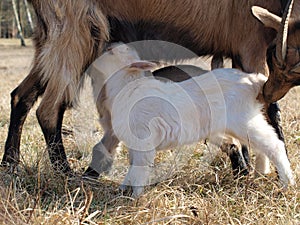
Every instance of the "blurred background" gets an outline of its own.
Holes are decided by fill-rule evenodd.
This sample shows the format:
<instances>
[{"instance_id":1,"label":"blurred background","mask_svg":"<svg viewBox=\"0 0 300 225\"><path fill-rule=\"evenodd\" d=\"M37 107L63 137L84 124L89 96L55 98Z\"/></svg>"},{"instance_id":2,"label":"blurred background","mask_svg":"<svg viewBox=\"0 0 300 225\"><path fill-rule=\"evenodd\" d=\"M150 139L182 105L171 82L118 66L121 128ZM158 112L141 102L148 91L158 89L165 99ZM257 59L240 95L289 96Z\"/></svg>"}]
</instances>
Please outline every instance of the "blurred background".
<instances>
[{"instance_id":1,"label":"blurred background","mask_svg":"<svg viewBox=\"0 0 300 225\"><path fill-rule=\"evenodd\" d=\"M0 0L0 38L8 39L15 38L20 39L20 45L25 46L26 44L25 38L30 38L32 34L34 21L34 13L32 7L28 4L27 0Z\"/></svg>"}]
</instances>

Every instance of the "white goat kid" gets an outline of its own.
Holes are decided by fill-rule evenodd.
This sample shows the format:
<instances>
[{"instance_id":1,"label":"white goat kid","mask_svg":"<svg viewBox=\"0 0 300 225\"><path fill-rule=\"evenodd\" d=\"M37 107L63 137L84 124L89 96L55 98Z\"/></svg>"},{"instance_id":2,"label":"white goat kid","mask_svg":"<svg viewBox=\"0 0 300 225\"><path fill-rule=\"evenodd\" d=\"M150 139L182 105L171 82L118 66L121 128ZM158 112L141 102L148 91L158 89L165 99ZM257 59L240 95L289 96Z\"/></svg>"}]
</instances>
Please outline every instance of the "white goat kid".
<instances>
[{"instance_id":1,"label":"white goat kid","mask_svg":"<svg viewBox=\"0 0 300 225\"><path fill-rule=\"evenodd\" d=\"M282 184L286 187L295 183L283 142L279 140L274 130L267 122L261 110L263 106L257 99L267 78L261 74L249 74L233 69L218 69L197 77L178 83L160 81L146 75L143 71L152 69L155 65L150 62L140 60L135 50L125 45L119 45L107 52L93 64L90 74L92 78L94 93L97 99L97 106L101 117L100 121L104 129L106 141L111 138L113 142L123 141L129 150L130 167L122 186L133 186L133 196L138 197L142 192L144 186L149 185L149 179L154 160L156 150L189 144L208 138L210 142L221 144L222 138L237 138L242 144L249 145L256 151L260 159L269 158L276 167ZM99 173L103 172L103 165L105 161L112 162L114 150L107 148L102 142L94 147L92 163L89 165ZM259 171L265 172L264 161L256 165ZM98 97L100 87L104 87Z\"/></svg>"}]
</instances>

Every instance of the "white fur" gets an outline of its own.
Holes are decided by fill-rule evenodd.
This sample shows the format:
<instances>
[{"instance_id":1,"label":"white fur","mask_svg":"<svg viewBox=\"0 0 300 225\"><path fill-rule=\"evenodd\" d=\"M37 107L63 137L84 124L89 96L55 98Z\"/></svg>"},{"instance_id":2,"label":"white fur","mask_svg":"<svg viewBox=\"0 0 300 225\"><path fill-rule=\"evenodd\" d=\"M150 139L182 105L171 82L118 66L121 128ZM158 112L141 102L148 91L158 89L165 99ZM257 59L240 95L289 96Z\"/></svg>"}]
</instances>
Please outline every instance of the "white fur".
<instances>
[{"instance_id":1,"label":"white fur","mask_svg":"<svg viewBox=\"0 0 300 225\"><path fill-rule=\"evenodd\" d=\"M167 83L159 81L151 77L145 77L144 72L135 68L124 67L140 60L135 51L125 45L115 48L106 54L94 65L106 75L106 81L96 82L99 74L91 73L95 94L100 86L105 85L105 100L97 103L97 107L106 112L110 112L109 120L110 128L106 128L114 133L119 140L123 141L130 151L130 169L124 180L124 185L132 185L135 197L142 193L144 185L149 184L150 169L154 162L155 151L168 148L192 143L208 138L210 142L221 144L223 137L235 137L243 144L251 146L259 155L266 156L276 165L282 185L294 184L294 180L283 142L278 139L274 130L267 122L261 110L263 106L256 99L266 80L265 76L261 74L249 74L233 69L222 69L214 70L198 77L178 83L171 82ZM261 168L257 165L260 170L267 170L263 161ZM94 162L93 168L98 169Z\"/></svg>"}]
</instances>

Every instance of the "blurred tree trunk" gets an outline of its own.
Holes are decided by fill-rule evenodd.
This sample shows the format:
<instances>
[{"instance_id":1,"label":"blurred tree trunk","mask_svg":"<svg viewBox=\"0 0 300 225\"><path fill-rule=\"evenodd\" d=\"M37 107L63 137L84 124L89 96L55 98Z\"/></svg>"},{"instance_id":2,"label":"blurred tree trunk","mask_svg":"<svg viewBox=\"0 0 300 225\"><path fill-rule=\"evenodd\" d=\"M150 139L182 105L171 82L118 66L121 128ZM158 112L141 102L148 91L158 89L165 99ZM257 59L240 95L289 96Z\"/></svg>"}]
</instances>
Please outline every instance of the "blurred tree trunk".
<instances>
[{"instance_id":1,"label":"blurred tree trunk","mask_svg":"<svg viewBox=\"0 0 300 225\"><path fill-rule=\"evenodd\" d=\"M23 35L22 28L20 20L20 14L18 9L19 7L18 8L19 3L17 6L16 0L12 0L12 4L15 17L16 24L18 31L19 36L21 41L21 46L26 46L25 43L24 37ZM19 0L18 0L18 4L19 2Z\"/></svg>"},{"instance_id":2,"label":"blurred tree trunk","mask_svg":"<svg viewBox=\"0 0 300 225\"><path fill-rule=\"evenodd\" d=\"M31 33L32 33L34 28L31 14L29 9L27 0L23 0L26 12L27 18L29 24L31 29Z\"/></svg>"},{"instance_id":3,"label":"blurred tree trunk","mask_svg":"<svg viewBox=\"0 0 300 225\"><path fill-rule=\"evenodd\" d=\"M11 21L11 27L12 25L11 29L11 33L10 34L8 29L8 34L7 38L13 38L14 36L15 26L16 28L15 23L15 19L13 16L13 19Z\"/></svg>"},{"instance_id":4,"label":"blurred tree trunk","mask_svg":"<svg viewBox=\"0 0 300 225\"><path fill-rule=\"evenodd\" d=\"M2 38L2 6L3 2L4 1L0 0L0 38Z\"/></svg>"}]
</instances>

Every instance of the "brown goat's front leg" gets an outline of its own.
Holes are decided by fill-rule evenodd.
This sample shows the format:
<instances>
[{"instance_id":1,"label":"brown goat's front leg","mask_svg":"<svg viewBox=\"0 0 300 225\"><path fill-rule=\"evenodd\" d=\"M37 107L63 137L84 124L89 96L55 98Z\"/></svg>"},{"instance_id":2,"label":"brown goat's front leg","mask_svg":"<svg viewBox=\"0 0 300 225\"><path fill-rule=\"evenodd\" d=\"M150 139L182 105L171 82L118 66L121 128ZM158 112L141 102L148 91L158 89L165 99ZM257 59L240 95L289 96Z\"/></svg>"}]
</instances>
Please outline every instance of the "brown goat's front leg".
<instances>
[{"instance_id":1,"label":"brown goat's front leg","mask_svg":"<svg viewBox=\"0 0 300 225\"><path fill-rule=\"evenodd\" d=\"M64 148L62 140L62 133L61 131L64 113L67 107L64 102L63 98L59 99L53 98L53 92L46 89L46 92L40 105L37 111L37 116L38 120L43 132L47 145L49 156L53 169L57 172L67 173L71 173L71 169L67 160L67 157Z\"/></svg>"},{"instance_id":2,"label":"brown goat's front leg","mask_svg":"<svg viewBox=\"0 0 300 225\"><path fill-rule=\"evenodd\" d=\"M280 108L278 103L276 102L270 104L267 109L267 113L270 125L274 128L277 135L279 139L285 143L285 140L284 135L282 130L281 121Z\"/></svg>"},{"instance_id":3,"label":"brown goat's front leg","mask_svg":"<svg viewBox=\"0 0 300 225\"><path fill-rule=\"evenodd\" d=\"M28 113L36 101L38 97L44 93L45 87L47 85L42 85L41 82L38 70L34 67L29 74L15 90L11 94L11 111L9 129L7 139L5 145L5 149L3 157L1 164L2 167L10 167L12 170L18 165L20 156L20 142L22 131L23 125Z\"/></svg>"},{"instance_id":4,"label":"brown goat's front leg","mask_svg":"<svg viewBox=\"0 0 300 225\"><path fill-rule=\"evenodd\" d=\"M243 145L241 147L241 152L239 149L237 145L231 144L232 145L228 145L227 148L226 152L228 155L230 159L233 173L235 179L236 179L241 176L245 176L249 174L248 168L249 168L250 161L249 154L247 146Z\"/></svg>"}]
</instances>

